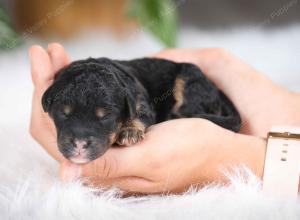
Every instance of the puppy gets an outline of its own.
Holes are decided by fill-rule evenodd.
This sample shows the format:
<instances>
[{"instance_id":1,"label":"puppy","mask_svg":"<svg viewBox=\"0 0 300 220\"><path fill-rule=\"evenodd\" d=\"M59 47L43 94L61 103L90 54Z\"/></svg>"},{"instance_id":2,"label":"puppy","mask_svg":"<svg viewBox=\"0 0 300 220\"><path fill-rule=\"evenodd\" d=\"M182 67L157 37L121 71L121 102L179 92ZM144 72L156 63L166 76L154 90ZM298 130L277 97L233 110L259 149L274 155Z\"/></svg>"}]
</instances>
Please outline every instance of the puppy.
<instances>
[{"instance_id":1,"label":"puppy","mask_svg":"<svg viewBox=\"0 0 300 220\"><path fill-rule=\"evenodd\" d=\"M75 163L87 163L103 155L108 148L116 143L120 145L131 145L141 141L144 136L145 129L150 125L175 118L189 118L193 117L207 119L227 129L239 131L241 123L240 116L231 102L212 82L208 80L197 66L187 63L177 63L161 59L146 58L127 61L121 61L104 58L94 59L90 58L85 60L76 61L59 71L55 80L42 97L42 104L44 109L54 121L57 131L57 141L59 149L65 157ZM203 136L206 133L202 131Z\"/></svg>"}]
</instances>

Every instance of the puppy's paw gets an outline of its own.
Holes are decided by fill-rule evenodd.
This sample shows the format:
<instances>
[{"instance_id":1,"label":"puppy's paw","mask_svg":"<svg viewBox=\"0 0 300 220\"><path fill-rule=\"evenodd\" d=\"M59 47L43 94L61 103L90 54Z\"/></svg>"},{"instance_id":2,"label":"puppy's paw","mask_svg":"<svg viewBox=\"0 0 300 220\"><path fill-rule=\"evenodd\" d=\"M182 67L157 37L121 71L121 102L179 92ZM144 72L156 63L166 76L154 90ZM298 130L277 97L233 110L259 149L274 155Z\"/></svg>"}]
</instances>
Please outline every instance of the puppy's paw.
<instances>
[{"instance_id":1,"label":"puppy's paw","mask_svg":"<svg viewBox=\"0 0 300 220\"><path fill-rule=\"evenodd\" d=\"M129 128L125 128L120 131L117 137L116 143L120 145L132 145L137 143L143 140L144 138L144 132L141 130L137 129L133 127L127 127Z\"/></svg>"}]
</instances>

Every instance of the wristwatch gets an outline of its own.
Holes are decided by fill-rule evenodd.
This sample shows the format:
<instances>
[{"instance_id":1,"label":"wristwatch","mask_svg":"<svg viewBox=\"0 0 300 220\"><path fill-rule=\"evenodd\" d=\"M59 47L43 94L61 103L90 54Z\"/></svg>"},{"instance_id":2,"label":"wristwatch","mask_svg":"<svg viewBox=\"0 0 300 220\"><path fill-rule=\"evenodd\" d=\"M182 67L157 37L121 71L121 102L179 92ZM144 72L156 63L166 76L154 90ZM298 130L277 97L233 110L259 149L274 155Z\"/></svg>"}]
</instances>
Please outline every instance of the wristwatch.
<instances>
[{"instance_id":1,"label":"wristwatch","mask_svg":"<svg viewBox=\"0 0 300 220\"><path fill-rule=\"evenodd\" d=\"M263 191L268 194L282 196L297 197L298 193L300 174L300 127L284 126L273 126L271 130L268 134L267 146L263 178Z\"/></svg>"}]
</instances>

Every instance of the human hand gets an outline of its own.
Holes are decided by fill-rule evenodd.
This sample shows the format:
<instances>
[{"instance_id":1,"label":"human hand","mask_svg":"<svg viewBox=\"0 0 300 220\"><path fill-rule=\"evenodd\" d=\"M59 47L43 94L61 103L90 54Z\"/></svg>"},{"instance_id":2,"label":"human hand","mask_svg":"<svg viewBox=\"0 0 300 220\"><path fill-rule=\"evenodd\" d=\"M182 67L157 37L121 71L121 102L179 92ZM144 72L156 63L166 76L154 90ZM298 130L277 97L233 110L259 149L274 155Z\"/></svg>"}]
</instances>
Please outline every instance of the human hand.
<instances>
[{"instance_id":1,"label":"human hand","mask_svg":"<svg viewBox=\"0 0 300 220\"><path fill-rule=\"evenodd\" d=\"M49 44L47 52L39 46L32 46L29 51L30 58L31 62L31 68L32 80L34 85L34 89L32 103L32 108L30 126L30 132L34 139L52 156L58 161L62 161L63 157L59 151L57 145L56 138L56 130L53 122L50 118L47 113L44 112L41 104L41 100L44 93L54 80L55 74L57 71L69 63L69 59L62 46L58 44L54 43L53 44Z\"/></svg>"},{"instance_id":2,"label":"human hand","mask_svg":"<svg viewBox=\"0 0 300 220\"><path fill-rule=\"evenodd\" d=\"M269 79L238 58L223 49L211 49L167 49L155 55L155 57L173 60L179 62L189 62L199 66L207 77L211 79L229 98L234 104L241 115L242 121L242 125L240 133L265 137L270 129L272 125L279 124L300 126L300 95L289 91L275 84Z\"/></svg>"},{"instance_id":3,"label":"human hand","mask_svg":"<svg viewBox=\"0 0 300 220\"><path fill-rule=\"evenodd\" d=\"M192 185L200 186L207 183L215 181L226 182L226 178L222 174L221 169L229 169L233 166L244 164L260 177L262 174L265 150L265 141L261 139L238 134L222 128L206 120L193 118L189 119L182 119L172 120L151 126L147 131L144 140L140 143L127 147L110 148L103 156L88 164L84 165L78 165L65 161L61 167L61 175L64 181L68 181L76 179L80 177L89 185L107 187L115 186L127 192L149 193L172 192L182 192Z\"/></svg>"},{"instance_id":4,"label":"human hand","mask_svg":"<svg viewBox=\"0 0 300 220\"><path fill-rule=\"evenodd\" d=\"M259 176L261 176L265 142L257 138L234 134L234 140L230 138L232 133L205 120L199 119L179 119L184 121L185 127L180 121L179 125L187 129L180 132L189 131L189 138L185 138L185 135L180 136L174 129L174 122L170 121L162 124L153 126L146 135L148 138L138 145L125 148L112 148L99 159L83 166L82 167L68 162L63 162L61 171L64 178L71 179L77 176L89 177L91 183L98 185L117 186L124 190L144 192L180 191L192 184L203 183L212 181L221 180L222 176L218 170L219 166L234 165L241 162L247 165ZM47 53L40 48L35 48L31 49L33 79L35 87L33 102L32 118L31 125L31 133L36 140L53 156L60 161L64 160L57 149L55 129L51 119L43 112L40 101L43 93L51 83L54 77L55 72L69 62L68 58L61 46L57 45L56 49L52 51L57 55L51 55L51 45ZM177 168L178 161L171 162L164 159L172 157L173 154L178 155L179 149L186 149L186 155L192 152L190 160L181 160L187 163L179 163L187 176L175 175L171 185L166 180L165 172L158 172L157 167L165 168L164 171L170 170L169 174L173 176ZM202 150L196 153L196 147L192 148L186 146L196 146L193 140L198 137L198 133L190 131L197 131L205 130L205 137L210 137L205 144L202 142L197 143L197 146L206 146L206 148L198 147ZM174 138L174 149L169 144L166 151L162 153L164 141L163 137ZM188 129L190 123L185 120L197 120L202 127ZM202 160L201 167L194 166L199 156L199 155L208 159ZM215 83L232 99L228 90L222 89L222 81L218 84L215 78ZM208 71L208 77L213 80L213 75L219 72L215 71ZM246 129L247 126L241 130L245 133L255 132ZM270 88L280 88L270 82ZM245 123L247 116L247 112L242 114ZM210 63L206 59L202 59L204 63ZM182 57L189 58L186 54L182 54ZM209 60L210 55L206 54L206 58ZM199 168L199 174L196 171L195 167ZM209 125L215 129L207 129ZM178 137L182 137L183 141L179 141ZM204 141L202 135L199 141ZM148 159L147 154L153 156ZM233 100L236 105L238 100ZM142 166L147 163L150 166ZM258 78L253 77L256 82ZM267 79L261 77L262 81ZM146 161L153 161L150 164ZM194 176L191 170L195 171ZM169 136L165 131L169 131ZM161 137L162 132L165 136ZM196 62L192 60L188 62ZM225 81L229 78L225 77ZM214 162L209 164L210 161Z\"/></svg>"}]
</instances>

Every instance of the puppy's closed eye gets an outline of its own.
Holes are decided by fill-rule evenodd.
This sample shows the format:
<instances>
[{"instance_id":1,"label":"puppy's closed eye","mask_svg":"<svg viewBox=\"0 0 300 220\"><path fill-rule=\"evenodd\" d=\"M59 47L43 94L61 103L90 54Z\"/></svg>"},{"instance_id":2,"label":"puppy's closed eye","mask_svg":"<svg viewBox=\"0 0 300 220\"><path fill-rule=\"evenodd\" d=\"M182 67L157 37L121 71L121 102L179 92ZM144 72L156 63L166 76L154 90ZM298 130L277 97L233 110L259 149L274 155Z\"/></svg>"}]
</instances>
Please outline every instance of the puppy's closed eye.
<instances>
[{"instance_id":1,"label":"puppy's closed eye","mask_svg":"<svg viewBox=\"0 0 300 220\"><path fill-rule=\"evenodd\" d=\"M59 119L64 120L68 119L68 118L72 112L73 109L72 108L70 105L64 105L61 107L54 113Z\"/></svg>"}]
</instances>

